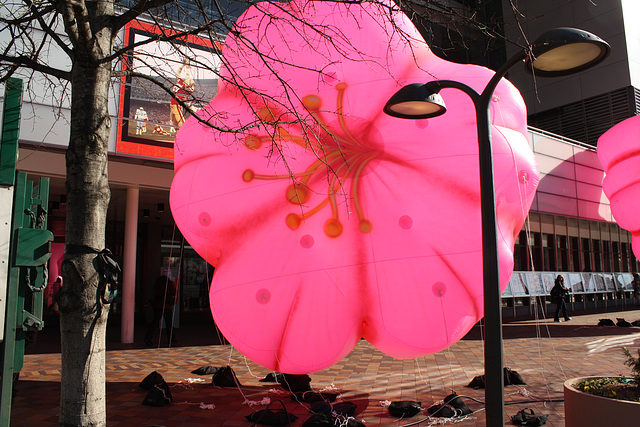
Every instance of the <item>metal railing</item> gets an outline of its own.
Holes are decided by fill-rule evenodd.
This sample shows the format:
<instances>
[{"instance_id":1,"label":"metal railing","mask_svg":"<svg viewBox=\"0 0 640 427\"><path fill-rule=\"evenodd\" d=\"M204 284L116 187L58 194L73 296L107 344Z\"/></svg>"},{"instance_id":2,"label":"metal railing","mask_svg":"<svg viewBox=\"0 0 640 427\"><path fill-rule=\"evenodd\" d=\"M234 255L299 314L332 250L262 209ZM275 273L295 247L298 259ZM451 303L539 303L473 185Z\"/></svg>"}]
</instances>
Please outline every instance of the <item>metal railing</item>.
<instances>
[{"instance_id":1,"label":"metal railing","mask_svg":"<svg viewBox=\"0 0 640 427\"><path fill-rule=\"evenodd\" d=\"M574 313L625 309L636 306L636 302L633 297L632 273L576 272L539 272L515 271L512 275L506 290L502 295L503 317L508 318L530 317L536 314L546 314L555 309L555 304L551 303L550 292L554 284L555 279L559 273L564 276L565 284L571 291L568 302L570 310Z\"/></svg>"}]
</instances>

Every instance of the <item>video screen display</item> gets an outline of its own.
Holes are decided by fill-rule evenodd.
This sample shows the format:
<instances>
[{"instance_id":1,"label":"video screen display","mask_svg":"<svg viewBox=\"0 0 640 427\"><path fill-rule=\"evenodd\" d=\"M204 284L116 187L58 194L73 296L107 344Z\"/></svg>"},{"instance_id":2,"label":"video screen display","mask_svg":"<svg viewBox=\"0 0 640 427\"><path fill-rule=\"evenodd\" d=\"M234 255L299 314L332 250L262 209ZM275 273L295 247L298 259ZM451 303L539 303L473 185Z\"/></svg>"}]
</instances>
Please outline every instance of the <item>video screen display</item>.
<instances>
[{"instance_id":1,"label":"video screen display","mask_svg":"<svg viewBox=\"0 0 640 427\"><path fill-rule=\"evenodd\" d=\"M196 111L210 102L217 93L218 77L220 62L220 44L200 37L190 36L170 41L152 40L159 35L172 35L170 31L156 26L134 21L126 28L125 35L128 45L135 46L124 67L137 74L143 74L149 78L131 76L125 77L121 88L119 110L119 125L116 152L169 160L173 159L173 145L176 133L190 114L189 110L180 104L168 91L169 90L191 108Z\"/></svg>"}]
</instances>

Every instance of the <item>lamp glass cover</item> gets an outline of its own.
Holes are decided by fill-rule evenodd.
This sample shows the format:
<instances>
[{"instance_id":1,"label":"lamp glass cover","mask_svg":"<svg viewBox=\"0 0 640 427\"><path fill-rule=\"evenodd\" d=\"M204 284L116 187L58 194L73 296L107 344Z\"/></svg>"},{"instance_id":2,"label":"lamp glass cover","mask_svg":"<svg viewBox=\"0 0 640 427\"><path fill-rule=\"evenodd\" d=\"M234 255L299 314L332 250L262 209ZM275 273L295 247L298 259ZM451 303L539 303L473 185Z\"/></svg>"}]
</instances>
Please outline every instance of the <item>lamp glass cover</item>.
<instances>
[{"instance_id":1,"label":"lamp glass cover","mask_svg":"<svg viewBox=\"0 0 640 427\"><path fill-rule=\"evenodd\" d=\"M601 49L598 45L587 42L582 43L574 43L561 46L550 50L539 55L532 63L533 68L537 70L553 72L554 71L564 71L574 69L582 66L598 58L601 54Z\"/></svg>"},{"instance_id":2,"label":"lamp glass cover","mask_svg":"<svg viewBox=\"0 0 640 427\"><path fill-rule=\"evenodd\" d=\"M425 101L407 101L395 104L389 107L394 112L408 116L423 116L428 115L435 114L441 111L442 107L437 104Z\"/></svg>"}]
</instances>

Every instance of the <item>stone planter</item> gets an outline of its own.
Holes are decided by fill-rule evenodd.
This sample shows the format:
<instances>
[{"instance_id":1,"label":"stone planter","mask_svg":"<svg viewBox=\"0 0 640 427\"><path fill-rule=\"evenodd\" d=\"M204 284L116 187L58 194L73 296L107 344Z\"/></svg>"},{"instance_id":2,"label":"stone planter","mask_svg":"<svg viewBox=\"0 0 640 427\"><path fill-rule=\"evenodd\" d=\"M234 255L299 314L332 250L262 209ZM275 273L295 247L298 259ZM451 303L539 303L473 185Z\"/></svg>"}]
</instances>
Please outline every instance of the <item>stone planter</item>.
<instances>
[{"instance_id":1,"label":"stone planter","mask_svg":"<svg viewBox=\"0 0 640 427\"><path fill-rule=\"evenodd\" d=\"M628 426L635 426L640 424L640 402L633 402L613 399L592 395L574 388L574 385L584 379L598 378L600 377L581 377L567 380L564 384L564 399L565 427L579 427Z\"/></svg>"}]
</instances>

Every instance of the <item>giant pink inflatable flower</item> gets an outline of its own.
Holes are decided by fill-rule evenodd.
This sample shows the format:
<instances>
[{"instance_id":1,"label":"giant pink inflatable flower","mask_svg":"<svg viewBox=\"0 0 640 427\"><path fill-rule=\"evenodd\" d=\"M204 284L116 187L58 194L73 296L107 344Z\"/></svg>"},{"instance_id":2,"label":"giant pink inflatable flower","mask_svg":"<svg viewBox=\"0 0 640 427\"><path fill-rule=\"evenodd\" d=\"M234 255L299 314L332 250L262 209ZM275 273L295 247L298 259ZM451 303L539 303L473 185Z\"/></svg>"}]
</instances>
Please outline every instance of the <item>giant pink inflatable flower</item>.
<instances>
[{"instance_id":1,"label":"giant pink inflatable flower","mask_svg":"<svg viewBox=\"0 0 640 427\"><path fill-rule=\"evenodd\" d=\"M482 67L450 63L433 55L407 16L384 5L295 0L290 3L259 3L246 11L225 43L223 75L216 98L198 114L222 128L237 129L238 133L214 130L192 118L180 128L175 145L175 176L171 191L171 209L179 228L196 251L217 269L209 292L213 317L225 337L246 356L270 369L290 373L309 373L328 367L347 355L362 337L392 357L409 358L442 350L462 338L483 315L480 206L476 128L473 104L465 94L451 89L440 92L448 105L448 113L436 119L413 121L389 117L381 112L387 100L403 85L437 79L459 80L481 91L494 72ZM492 107L501 289L505 288L513 268L513 244L527 214L539 177L534 157L528 145L525 108L520 94L505 80L498 86Z\"/></svg>"},{"instance_id":2,"label":"giant pink inflatable flower","mask_svg":"<svg viewBox=\"0 0 640 427\"><path fill-rule=\"evenodd\" d=\"M612 214L620 226L632 234L632 249L637 258L640 258L640 122L640 116L635 116L615 125L598 139L597 154L601 164L606 174L603 183L603 190L610 202Z\"/></svg>"}]
</instances>

